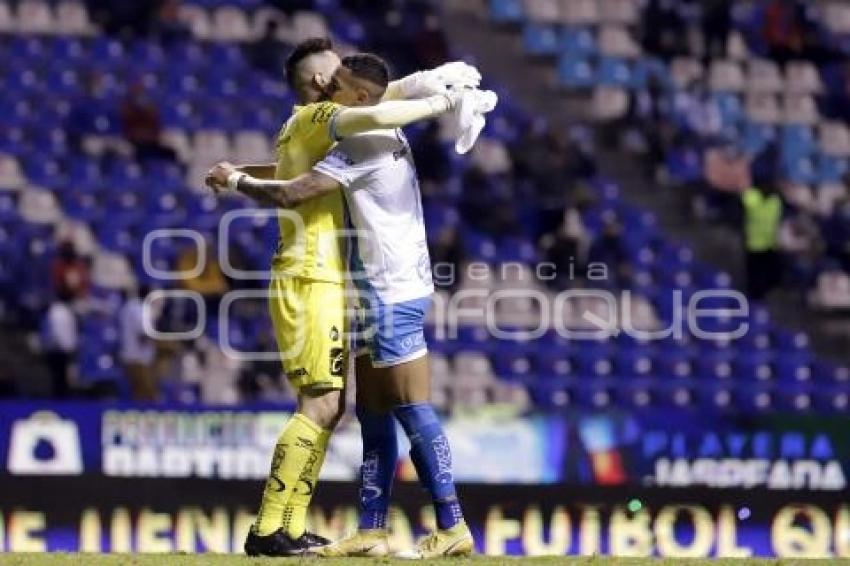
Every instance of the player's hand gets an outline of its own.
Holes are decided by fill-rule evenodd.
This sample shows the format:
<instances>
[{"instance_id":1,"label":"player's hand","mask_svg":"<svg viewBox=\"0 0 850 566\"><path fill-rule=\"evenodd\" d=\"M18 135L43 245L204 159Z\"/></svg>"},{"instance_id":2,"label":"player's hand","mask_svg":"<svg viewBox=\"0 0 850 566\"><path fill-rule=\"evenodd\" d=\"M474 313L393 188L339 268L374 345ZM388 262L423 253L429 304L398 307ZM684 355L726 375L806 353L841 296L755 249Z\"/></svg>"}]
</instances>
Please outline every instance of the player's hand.
<instances>
[{"instance_id":1,"label":"player's hand","mask_svg":"<svg viewBox=\"0 0 850 566\"><path fill-rule=\"evenodd\" d=\"M213 190L217 195L228 191L227 186L227 180L230 174L236 171L237 169L234 165L226 161L222 161L213 166L208 172L205 178L205 182L208 187Z\"/></svg>"},{"instance_id":2,"label":"player's hand","mask_svg":"<svg viewBox=\"0 0 850 566\"><path fill-rule=\"evenodd\" d=\"M439 94L444 94L451 88L459 89L466 88L475 88L480 84L481 76L476 68L464 62L457 61L442 65L434 69L415 73L402 79L403 97L408 98L423 98Z\"/></svg>"},{"instance_id":3,"label":"player's hand","mask_svg":"<svg viewBox=\"0 0 850 566\"><path fill-rule=\"evenodd\" d=\"M480 73L477 68L462 61L454 61L442 65L425 73L434 78L443 84L447 88L452 87L456 89L465 88L474 88L479 86L482 78Z\"/></svg>"}]
</instances>

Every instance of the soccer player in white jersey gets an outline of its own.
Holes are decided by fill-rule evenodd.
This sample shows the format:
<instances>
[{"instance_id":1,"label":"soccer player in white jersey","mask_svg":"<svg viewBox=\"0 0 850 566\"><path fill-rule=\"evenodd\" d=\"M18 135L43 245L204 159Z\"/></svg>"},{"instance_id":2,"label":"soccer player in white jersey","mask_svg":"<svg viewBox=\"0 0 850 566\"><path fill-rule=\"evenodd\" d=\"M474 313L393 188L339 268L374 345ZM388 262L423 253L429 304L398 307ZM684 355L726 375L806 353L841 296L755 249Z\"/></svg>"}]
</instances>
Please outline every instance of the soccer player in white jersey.
<instances>
[{"instance_id":1,"label":"soccer player in white jersey","mask_svg":"<svg viewBox=\"0 0 850 566\"><path fill-rule=\"evenodd\" d=\"M411 457L422 485L431 494L438 528L407 555L416 559L470 554L474 547L472 536L463 518L452 475L451 450L439 419L430 402L430 379L427 346L424 339L424 321L433 287L418 180L410 148L401 130L377 130L343 139L310 172L288 181L255 179L225 164L217 166L212 173L222 186L227 179L239 191L287 209L334 191L343 190L356 236L350 241L350 272L359 292L360 314L356 339L357 415L361 425L363 445L358 533L319 551L325 556L381 556L389 553L386 525L391 488L398 454L395 420L399 420L411 443ZM352 71L378 78L374 81L385 86L389 77L385 63L375 55L361 54L343 60L331 83L333 101L348 106L378 103L379 94L356 88L348 78ZM458 101L459 94L447 94L446 108L451 110Z\"/></svg>"}]
</instances>

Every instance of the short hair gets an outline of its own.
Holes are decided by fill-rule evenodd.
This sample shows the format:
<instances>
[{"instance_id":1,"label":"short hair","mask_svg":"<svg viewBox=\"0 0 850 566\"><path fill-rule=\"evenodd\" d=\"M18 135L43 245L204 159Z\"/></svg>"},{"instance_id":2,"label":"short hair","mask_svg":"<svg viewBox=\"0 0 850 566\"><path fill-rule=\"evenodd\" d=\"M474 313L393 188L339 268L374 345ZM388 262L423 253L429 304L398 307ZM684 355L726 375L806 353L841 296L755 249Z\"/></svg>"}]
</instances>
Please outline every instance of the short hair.
<instances>
[{"instance_id":1,"label":"short hair","mask_svg":"<svg viewBox=\"0 0 850 566\"><path fill-rule=\"evenodd\" d=\"M342 59L341 64L352 72L354 76L371 82L382 88L386 88L389 82L390 73L387 63L380 57L371 53L360 53L348 56Z\"/></svg>"},{"instance_id":2,"label":"short hair","mask_svg":"<svg viewBox=\"0 0 850 566\"><path fill-rule=\"evenodd\" d=\"M295 81L297 73L297 67L300 62L311 55L333 50L333 45L331 40L327 38L310 38L297 44L286 60L285 68L286 80L290 87L295 88Z\"/></svg>"}]
</instances>

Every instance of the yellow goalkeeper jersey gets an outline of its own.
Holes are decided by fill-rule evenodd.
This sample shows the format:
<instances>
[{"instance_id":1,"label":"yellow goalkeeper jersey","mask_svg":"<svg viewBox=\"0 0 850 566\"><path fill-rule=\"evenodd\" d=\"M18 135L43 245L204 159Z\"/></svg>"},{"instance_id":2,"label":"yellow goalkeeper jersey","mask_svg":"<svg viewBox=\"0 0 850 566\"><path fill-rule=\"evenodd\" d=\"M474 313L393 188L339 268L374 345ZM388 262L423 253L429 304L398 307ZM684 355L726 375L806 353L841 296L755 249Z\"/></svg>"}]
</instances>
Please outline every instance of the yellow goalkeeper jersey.
<instances>
[{"instance_id":1,"label":"yellow goalkeeper jersey","mask_svg":"<svg viewBox=\"0 0 850 566\"><path fill-rule=\"evenodd\" d=\"M341 192L333 192L322 197L310 200L286 213L279 220L280 237L272 266L275 271L286 277L299 277L328 282L343 283L345 266L342 232L344 228L344 198ZM341 107L333 102L320 102L302 106L294 106L292 115L282 127L276 140L276 151L277 163L275 177L282 180L288 180L310 171L315 164L322 159L336 142L332 129L332 117Z\"/></svg>"}]
</instances>

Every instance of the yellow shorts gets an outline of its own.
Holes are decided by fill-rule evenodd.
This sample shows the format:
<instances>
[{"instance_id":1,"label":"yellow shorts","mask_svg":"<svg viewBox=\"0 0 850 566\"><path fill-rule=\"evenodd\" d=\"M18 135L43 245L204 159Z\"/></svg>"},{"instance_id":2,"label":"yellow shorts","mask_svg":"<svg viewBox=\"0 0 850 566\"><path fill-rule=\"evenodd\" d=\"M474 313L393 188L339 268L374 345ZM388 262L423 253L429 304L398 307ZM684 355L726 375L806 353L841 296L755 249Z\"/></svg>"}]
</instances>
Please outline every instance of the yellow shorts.
<instances>
[{"instance_id":1,"label":"yellow shorts","mask_svg":"<svg viewBox=\"0 0 850 566\"><path fill-rule=\"evenodd\" d=\"M294 388L333 389L343 389L347 368L349 350L345 308L345 285L300 278L273 277L270 283L269 306L284 371Z\"/></svg>"}]
</instances>

